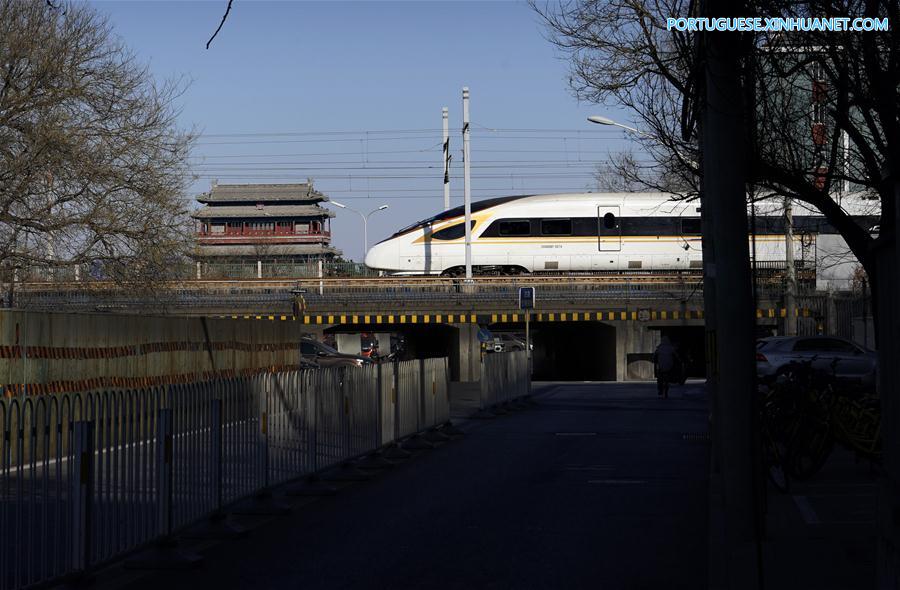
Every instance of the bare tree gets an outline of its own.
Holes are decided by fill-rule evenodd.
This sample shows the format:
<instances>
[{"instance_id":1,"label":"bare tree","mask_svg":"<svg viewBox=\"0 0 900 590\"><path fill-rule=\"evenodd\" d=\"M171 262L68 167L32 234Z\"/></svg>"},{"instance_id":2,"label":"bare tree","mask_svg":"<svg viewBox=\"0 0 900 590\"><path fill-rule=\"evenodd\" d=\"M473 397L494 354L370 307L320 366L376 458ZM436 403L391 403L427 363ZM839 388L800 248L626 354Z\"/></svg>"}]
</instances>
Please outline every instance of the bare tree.
<instances>
[{"instance_id":1,"label":"bare tree","mask_svg":"<svg viewBox=\"0 0 900 590\"><path fill-rule=\"evenodd\" d=\"M897 377L900 333L898 262L897 218L900 195L900 14L900 0L757 0L748 2L748 16L785 17L870 17L887 19L891 26L887 32L817 31L782 33L711 33L739 35L744 47L739 74L750 136L733 138L744 145L749 175L748 199L774 194L799 200L822 212L830 224L838 230L864 269L871 287L879 361L878 371L886 476L882 482L884 502L879 504L879 522L897 522L900 491L900 390ZM550 40L571 57L573 90L579 97L599 103L625 105L648 134L641 140L660 170L687 184L699 185L699 171L696 166L701 108L705 35L666 30L666 17L700 16L700 0L563 0L549 5L533 5L546 22ZM879 528L879 586L896 587L900 582L900 532L895 525ZM880 218L876 232L867 217L847 209L847 183L855 193L852 200L869 199ZM644 182L652 187L660 176L651 176Z\"/></svg>"},{"instance_id":2,"label":"bare tree","mask_svg":"<svg viewBox=\"0 0 900 590\"><path fill-rule=\"evenodd\" d=\"M108 21L85 3L55 4L25 0L0 0L0 269L9 281L15 270L38 266L54 268L90 264L101 267L105 277L124 280L159 279L187 247L191 236L185 194L189 178L187 159L194 135L177 130L175 103L184 87L179 82L156 83L148 71L114 35Z\"/></svg>"},{"instance_id":3,"label":"bare tree","mask_svg":"<svg viewBox=\"0 0 900 590\"><path fill-rule=\"evenodd\" d=\"M697 67L693 49L694 40L688 34L667 32L664 17L688 14L687 0L565 0L551 4L539 4L539 0L530 1L547 25L548 39L571 58L570 86L579 99L599 104L622 106L633 112L643 132L635 137L649 157L653 166L636 166L631 158L615 155L609 164L625 178L650 190L665 190L673 185L686 189L686 196L697 193L698 187L695 162L699 161L697 150Z\"/></svg>"},{"instance_id":4,"label":"bare tree","mask_svg":"<svg viewBox=\"0 0 900 590\"><path fill-rule=\"evenodd\" d=\"M820 211L839 232L871 278L876 309L897 300L893 266L896 225L896 194L900 173L900 31L895 26L888 32L860 32L744 33L744 40L752 50L742 73L752 114L752 149L747 150L752 184L750 198L784 196L800 200ZM580 99L627 107L645 133L637 137L654 165L636 167L625 161L610 161L622 174L652 190L672 190L690 197L699 188L698 149L699 98L703 67L696 47L703 41L699 34L666 30L666 17L697 16L698 4L695 0L570 0L540 5L531 3L547 24L549 40L571 57L571 88ZM753 7L756 14L787 17L848 16L888 17L892 24L900 15L899 0L817 0L804 2L757 0ZM850 214L843 205L847 182L856 194L871 198L881 217L879 232L873 233L868 220Z\"/></svg>"}]
</instances>

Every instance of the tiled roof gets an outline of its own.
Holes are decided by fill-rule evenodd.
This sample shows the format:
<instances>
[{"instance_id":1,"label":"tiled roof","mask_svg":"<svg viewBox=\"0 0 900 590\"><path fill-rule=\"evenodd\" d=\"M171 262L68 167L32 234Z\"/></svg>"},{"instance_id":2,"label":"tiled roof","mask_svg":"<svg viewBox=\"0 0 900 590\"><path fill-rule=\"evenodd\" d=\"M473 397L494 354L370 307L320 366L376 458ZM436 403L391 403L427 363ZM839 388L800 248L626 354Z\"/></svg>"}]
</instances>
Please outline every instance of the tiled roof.
<instances>
[{"instance_id":1,"label":"tiled roof","mask_svg":"<svg viewBox=\"0 0 900 590\"><path fill-rule=\"evenodd\" d=\"M312 202L327 201L328 197L314 189L310 183L297 183L295 184L218 184L209 191L198 196L196 200L202 203L223 202L238 202L245 201L258 202L303 201Z\"/></svg>"}]
</instances>

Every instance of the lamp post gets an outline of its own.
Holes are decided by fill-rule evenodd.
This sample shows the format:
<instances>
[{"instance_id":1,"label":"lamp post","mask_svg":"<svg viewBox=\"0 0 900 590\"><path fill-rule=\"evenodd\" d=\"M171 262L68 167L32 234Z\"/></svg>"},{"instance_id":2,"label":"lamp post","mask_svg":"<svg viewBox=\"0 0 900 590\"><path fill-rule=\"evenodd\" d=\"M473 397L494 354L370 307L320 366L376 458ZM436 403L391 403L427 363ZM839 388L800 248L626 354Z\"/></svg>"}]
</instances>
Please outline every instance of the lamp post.
<instances>
[{"instance_id":1,"label":"lamp post","mask_svg":"<svg viewBox=\"0 0 900 590\"><path fill-rule=\"evenodd\" d=\"M637 134L652 138L652 136L635 128L622 124L603 116L589 116L587 120L593 123L602 125L618 127Z\"/></svg>"},{"instance_id":2,"label":"lamp post","mask_svg":"<svg viewBox=\"0 0 900 590\"><path fill-rule=\"evenodd\" d=\"M362 218L364 226L364 238L363 263L368 249L367 228L368 218L374 213L388 209L388 205L382 205L366 214L363 213L355 209L335 201L330 201L337 207L351 211L358 214Z\"/></svg>"},{"instance_id":3,"label":"lamp post","mask_svg":"<svg viewBox=\"0 0 900 590\"><path fill-rule=\"evenodd\" d=\"M664 145L661 139L657 136L623 124L603 116L588 116L587 120L593 123L602 125L618 127L635 134L649 139ZM688 157L682 152L673 146L667 146L674 150L682 160L698 170L699 166L696 161Z\"/></svg>"}]
</instances>

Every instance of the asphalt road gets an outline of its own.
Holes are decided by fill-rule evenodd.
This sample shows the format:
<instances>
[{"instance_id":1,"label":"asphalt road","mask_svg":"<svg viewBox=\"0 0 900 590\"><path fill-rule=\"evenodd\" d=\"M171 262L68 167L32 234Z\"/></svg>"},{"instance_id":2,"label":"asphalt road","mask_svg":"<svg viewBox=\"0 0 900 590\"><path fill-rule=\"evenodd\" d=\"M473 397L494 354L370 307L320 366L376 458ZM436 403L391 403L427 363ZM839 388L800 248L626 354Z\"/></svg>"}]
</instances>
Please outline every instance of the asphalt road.
<instances>
[{"instance_id":1,"label":"asphalt road","mask_svg":"<svg viewBox=\"0 0 900 590\"><path fill-rule=\"evenodd\" d=\"M551 385L538 397L538 406L494 419L465 423L466 436L425 452L369 481L344 488L336 497L317 500L255 529L248 538L213 544L202 549L205 560L197 569L186 572L159 572L117 579L113 587L136 589L255 588L589 588L594 589L705 588L707 576L707 496L708 446L701 435L706 432L707 412L701 384L672 389L669 400L656 399L654 384L576 384Z\"/></svg>"}]
</instances>

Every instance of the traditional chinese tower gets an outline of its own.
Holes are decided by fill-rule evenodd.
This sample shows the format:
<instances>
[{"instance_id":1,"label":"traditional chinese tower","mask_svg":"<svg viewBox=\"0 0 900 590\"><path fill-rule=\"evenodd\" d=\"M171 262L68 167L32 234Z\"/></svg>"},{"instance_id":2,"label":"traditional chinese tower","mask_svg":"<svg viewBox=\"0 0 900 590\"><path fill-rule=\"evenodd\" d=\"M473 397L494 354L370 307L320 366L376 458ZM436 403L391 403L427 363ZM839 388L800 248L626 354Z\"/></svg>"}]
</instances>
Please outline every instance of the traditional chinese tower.
<instances>
[{"instance_id":1,"label":"traditional chinese tower","mask_svg":"<svg viewBox=\"0 0 900 590\"><path fill-rule=\"evenodd\" d=\"M266 264L305 263L331 259L341 253L331 246L330 218L335 214L320 205L329 198L314 189L311 181L301 184L213 184L209 192L197 196L197 201L205 205L191 216L197 220L197 262L223 263L252 262L261 265Z\"/></svg>"}]
</instances>

